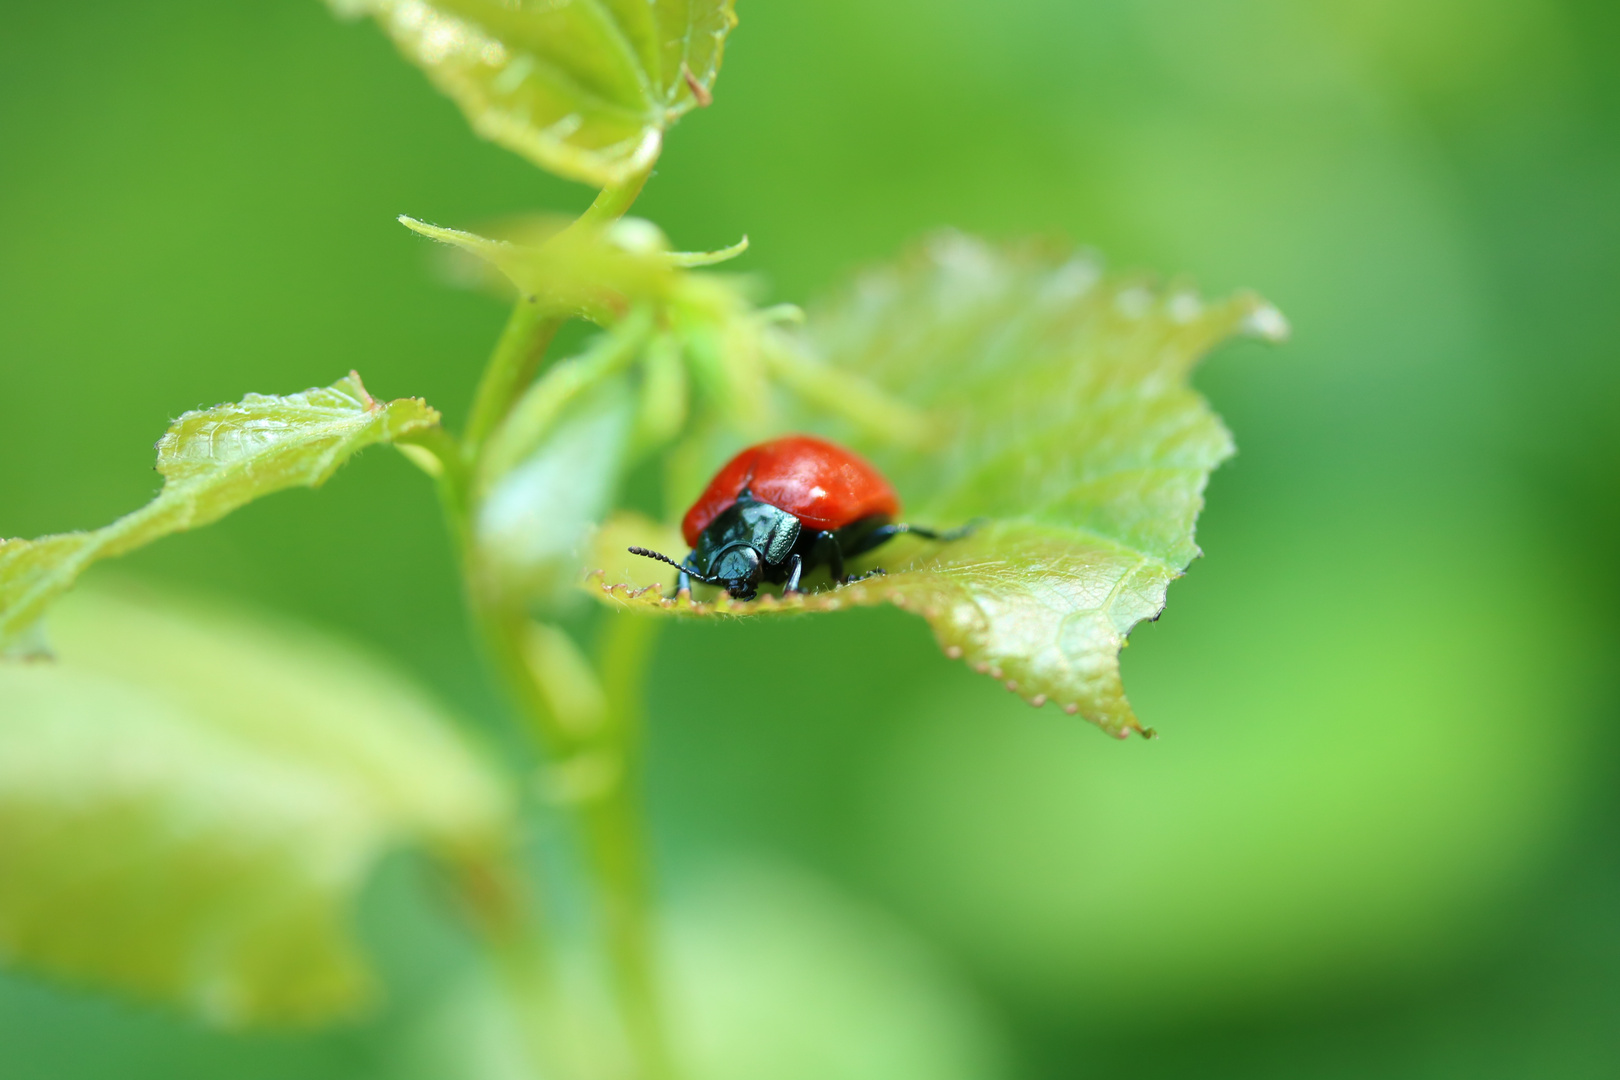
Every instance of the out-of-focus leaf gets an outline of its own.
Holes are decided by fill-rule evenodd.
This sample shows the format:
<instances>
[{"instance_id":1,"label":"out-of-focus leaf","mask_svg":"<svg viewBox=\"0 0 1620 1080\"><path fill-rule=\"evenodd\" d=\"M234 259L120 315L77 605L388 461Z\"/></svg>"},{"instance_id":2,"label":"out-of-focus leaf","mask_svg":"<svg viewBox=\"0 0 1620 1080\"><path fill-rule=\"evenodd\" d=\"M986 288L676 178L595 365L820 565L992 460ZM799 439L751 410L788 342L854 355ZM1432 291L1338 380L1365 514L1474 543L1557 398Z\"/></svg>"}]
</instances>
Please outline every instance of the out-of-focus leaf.
<instances>
[{"instance_id":1,"label":"out-of-focus leaf","mask_svg":"<svg viewBox=\"0 0 1620 1080\"><path fill-rule=\"evenodd\" d=\"M398 844L417 843L452 858L477 858L502 843L511 810L506 790L433 704L393 673L350 648L315 635L142 594L90 593L64 601L53 621L62 663L0 666L0 954L7 962L181 1003L220 1023L313 1022L351 1011L366 1000L371 982L352 938L348 911L379 855Z\"/></svg>"},{"instance_id":2,"label":"out-of-focus leaf","mask_svg":"<svg viewBox=\"0 0 1620 1080\"><path fill-rule=\"evenodd\" d=\"M736 22L731 0L362 0L328 0L341 15L372 15L388 32L403 53L425 71L441 91L457 102L477 133L562 176L601 186L616 184L651 167L661 149L663 132L690 108L710 101L726 37Z\"/></svg>"},{"instance_id":3,"label":"out-of-focus leaf","mask_svg":"<svg viewBox=\"0 0 1620 1080\"><path fill-rule=\"evenodd\" d=\"M669 1036L685 1076L713 1080L1001 1080L1012 1075L1003 1033L980 999L943 960L901 926L823 881L787 864L733 864L705 867L678 884L664 917ZM525 1080L533 1075L524 1053L525 1022L489 984L470 981L448 989L439 1007L396 1048L410 1080L453 1075L459 1080ZM592 1010L592 994L568 995L568 1034L612 1033L612 1019Z\"/></svg>"},{"instance_id":4,"label":"out-of-focus leaf","mask_svg":"<svg viewBox=\"0 0 1620 1080\"><path fill-rule=\"evenodd\" d=\"M170 534L209 524L254 499L295 486L319 486L351 455L371 444L394 440L437 425L440 415L418 398L381 403L368 394L356 373L332 385L285 396L249 394L242 401L184 413L157 443L157 468L164 478L163 490L148 505L99 530L53 535L31 540L0 540L0 649L28 633L52 599L69 588L80 573L94 561L119 555Z\"/></svg>"},{"instance_id":5,"label":"out-of-focus leaf","mask_svg":"<svg viewBox=\"0 0 1620 1080\"><path fill-rule=\"evenodd\" d=\"M582 545L592 525L604 516L617 490L626 460L633 419L633 398L624 377L614 376L570 394L567 413L540 432L528 454L494 479L479 503L474 520L474 536L479 556L477 571L481 586L505 597L547 603L574 593Z\"/></svg>"},{"instance_id":6,"label":"out-of-focus leaf","mask_svg":"<svg viewBox=\"0 0 1620 1080\"><path fill-rule=\"evenodd\" d=\"M1124 694L1117 655L1132 627L1162 611L1167 586L1198 552L1192 534L1208 474L1231 450L1231 437L1188 382L1193 366L1211 347L1239 332L1280 340L1287 326L1275 310L1249 294L1209 305L1188 290L1105 276L1094 260L1033 246L1000 250L957 234L942 234L893 267L872 272L833 305L811 311L806 345L836 368L859 373L898 398L926 410L943 440L925 450L906 450L856 426L830 432L871 456L893 480L913 522L946 528L987 518L976 534L951 544L894 541L863 562L888 569L888 577L805 596L742 603L669 601L648 584L668 581L653 565L596 579L601 593L633 607L693 614L835 609L850 604L895 603L928 618L948 655L962 658L1038 705L1051 701L1119 736L1141 728ZM624 565L617 555L601 555L601 569Z\"/></svg>"},{"instance_id":7,"label":"out-of-focus leaf","mask_svg":"<svg viewBox=\"0 0 1620 1080\"><path fill-rule=\"evenodd\" d=\"M652 321L646 311L639 311L597 336L580 355L555 363L522 394L490 436L480 461L479 487L488 488L532 455L576 406L577 401L623 373L633 363L652 330ZM582 459L574 462L582 472L591 470L590 462ZM604 447L594 454L599 457L609 449Z\"/></svg>"}]
</instances>

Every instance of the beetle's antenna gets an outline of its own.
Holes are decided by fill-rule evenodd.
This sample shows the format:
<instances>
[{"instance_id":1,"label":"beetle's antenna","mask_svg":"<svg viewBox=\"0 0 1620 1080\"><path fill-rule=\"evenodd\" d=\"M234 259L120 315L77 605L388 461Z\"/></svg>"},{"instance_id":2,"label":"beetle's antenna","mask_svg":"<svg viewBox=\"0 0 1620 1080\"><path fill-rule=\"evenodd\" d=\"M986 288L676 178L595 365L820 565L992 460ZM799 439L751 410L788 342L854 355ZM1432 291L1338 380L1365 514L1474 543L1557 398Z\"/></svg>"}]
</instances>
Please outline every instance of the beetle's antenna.
<instances>
[{"instance_id":1,"label":"beetle's antenna","mask_svg":"<svg viewBox=\"0 0 1620 1080\"><path fill-rule=\"evenodd\" d=\"M627 549L632 554L657 560L680 569L681 565L667 556L652 550L636 546L632 546Z\"/></svg>"},{"instance_id":2,"label":"beetle's antenna","mask_svg":"<svg viewBox=\"0 0 1620 1080\"><path fill-rule=\"evenodd\" d=\"M655 551L635 546L631 546L627 549L630 553L665 563L685 572L694 579L707 584L717 584L719 583L696 572L690 568L686 567L667 556Z\"/></svg>"}]
</instances>

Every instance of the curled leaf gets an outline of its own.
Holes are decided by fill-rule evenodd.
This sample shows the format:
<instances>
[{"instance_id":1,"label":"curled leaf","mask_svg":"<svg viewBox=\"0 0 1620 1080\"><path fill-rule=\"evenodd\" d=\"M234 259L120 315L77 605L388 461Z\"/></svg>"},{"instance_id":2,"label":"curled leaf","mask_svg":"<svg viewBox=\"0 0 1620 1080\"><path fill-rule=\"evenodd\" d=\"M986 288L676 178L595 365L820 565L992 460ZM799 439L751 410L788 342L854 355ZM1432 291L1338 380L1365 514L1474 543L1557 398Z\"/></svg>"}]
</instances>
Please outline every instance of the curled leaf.
<instances>
[{"instance_id":1,"label":"curled leaf","mask_svg":"<svg viewBox=\"0 0 1620 1080\"><path fill-rule=\"evenodd\" d=\"M863 567L882 566L889 576L805 596L738 601L666 601L668 576L605 551L623 532L605 528L590 588L619 604L659 612L746 614L892 602L927 618L944 648L1038 705L1055 703L1118 735L1143 730L1123 691L1117 655L1132 627L1162 611L1168 585L1199 552L1192 536L1208 475L1232 450L1230 436L1188 381L1197 359L1235 333L1280 340L1287 325L1272 307L1250 294L1211 304L1186 289L1106 276L1093 258L1034 245L1002 249L949 232L936 237L897 265L869 273L833 304L811 310L802 346L836 371L858 373L926 415L945 438L921 449L878 437L871 425L815 423L879 464L902 495L908 520L941 528L987 519L972 536L948 544L898 539L862 560Z\"/></svg>"},{"instance_id":2,"label":"curled leaf","mask_svg":"<svg viewBox=\"0 0 1620 1080\"><path fill-rule=\"evenodd\" d=\"M633 303L652 300L667 301L676 288L675 265L661 232L641 219L624 219L601 226L568 227L566 219L547 216L527 218L507 224L498 238L433 225L402 215L398 220L414 232L447 245L493 269L542 313L584 318L603 326L614 321Z\"/></svg>"},{"instance_id":3,"label":"curled leaf","mask_svg":"<svg viewBox=\"0 0 1620 1080\"><path fill-rule=\"evenodd\" d=\"M725 248L707 252L671 252L668 256L673 265L686 268L695 268L715 265L735 259L745 253L749 247L749 238L745 235L736 243Z\"/></svg>"},{"instance_id":4,"label":"curled leaf","mask_svg":"<svg viewBox=\"0 0 1620 1080\"><path fill-rule=\"evenodd\" d=\"M570 3L535 0L329 0L339 14L372 16L384 27L404 55L424 70L439 89L459 105L476 132L559 175L603 187L621 183L649 169L660 152L663 132L690 108L710 103L725 39L736 22L732 0L582 0Z\"/></svg>"},{"instance_id":5,"label":"curled leaf","mask_svg":"<svg viewBox=\"0 0 1620 1080\"><path fill-rule=\"evenodd\" d=\"M353 373L331 386L284 396L249 394L242 401L184 413L158 442L157 470L165 477L162 491L144 507L98 530L0 541L0 650L21 638L35 624L50 601L70 587L81 572L96 560L118 556L169 534L207 525L257 498L295 486L319 486L350 456L369 445L396 440L438 425L440 415L418 398L379 402L366 391L357 374Z\"/></svg>"}]
</instances>

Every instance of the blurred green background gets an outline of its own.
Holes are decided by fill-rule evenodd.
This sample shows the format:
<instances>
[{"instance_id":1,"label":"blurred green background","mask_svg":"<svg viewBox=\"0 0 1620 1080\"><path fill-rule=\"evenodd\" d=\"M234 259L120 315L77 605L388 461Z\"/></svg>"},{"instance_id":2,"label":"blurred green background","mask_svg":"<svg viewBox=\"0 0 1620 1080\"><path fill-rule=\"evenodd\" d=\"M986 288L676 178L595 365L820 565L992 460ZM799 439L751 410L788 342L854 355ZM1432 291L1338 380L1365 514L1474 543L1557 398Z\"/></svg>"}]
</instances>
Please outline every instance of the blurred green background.
<instances>
[{"instance_id":1,"label":"blurred green background","mask_svg":"<svg viewBox=\"0 0 1620 1080\"><path fill-rule=\"evenodd\" d=\"M709 1002L820 1047L778 1047L754 1077L1609 1077L1620 1071L1620 829L1615 531L1620 519L1620 10L1602 0L1036 0L744 3L713 107L681 123L639 208L689 250L753 240L745 263L779 300L805 300L939 224L1000 236L1050 232L1101 248L1115 266L1187 274L1214 294L1252 285L1288 313L1297 334L1286 350L1231 346L1209 361L1199 383L1237 434L1241 455L1215 477L1198 536L1207 554L1126 653L1127 685L1160 741L1119 745L1056 711L1036 711L939 656L924 625L896 611L669 630L655 668L649 781L661 872L682 942L716 936L753 964L709 969ZM423 394L456 421L505 313L494 300L445 288L397 213L460 226L527 209L579 209L590 196L479 140L372 26L338 24L313 0L255 6L161 0L4 3L0 94L0 536L100 525L150 496L152 441L184 408L327 383L354 366L378 395ZM320 491L282 495L130 558L118 571L235 598L363 640L490 730L503 718L465 635L448 549L426 484L396 455L373 450ZM467 960L404 864L388 867L364 904L365 931L391 989L384 1011L336 1031L229 1037L160 1010L14 976L0 977L0 1078L482 1076L465 1058L438 1069L416 1043ZM715 705L721 664L750 666L784 695L772 722ZM777 922L723 915L745 893Z\"/></svg>"}]
</instances>

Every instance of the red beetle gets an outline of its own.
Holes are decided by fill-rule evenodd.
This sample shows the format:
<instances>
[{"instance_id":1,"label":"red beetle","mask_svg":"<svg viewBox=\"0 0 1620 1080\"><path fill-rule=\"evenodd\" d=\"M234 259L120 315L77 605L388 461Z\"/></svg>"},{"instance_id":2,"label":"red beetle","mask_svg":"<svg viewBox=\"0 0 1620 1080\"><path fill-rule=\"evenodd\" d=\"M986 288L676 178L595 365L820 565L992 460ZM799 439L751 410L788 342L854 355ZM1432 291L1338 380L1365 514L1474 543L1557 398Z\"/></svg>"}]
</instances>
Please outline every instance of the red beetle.
<instances>
[{"instance_id":1,"label":"red beetle","mask_svg":"<svg viewBox=\"0 0 1620 1080\"><path fill-rule=\"evenodd\" d=\"M689 589L692 580L723 586L736 599L754 599L761 581L783 584L786 593L799 592L802 575L824 564L839 585L854 580L845 576L844 560L866 553L896 535L907 532L932 540L951 540L967 534L972 525L946 533L894 521L901 507L892 486L869 462L848 450L817 437L788 436L750 447L726 463L683 518L683 537L693 550L679 563L660 553L634 546L630 552L665 562L680 570L676 592ZM878 568L861 577L884 573Z\"/></svg>"}]
</instances>

